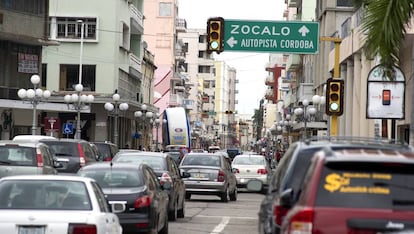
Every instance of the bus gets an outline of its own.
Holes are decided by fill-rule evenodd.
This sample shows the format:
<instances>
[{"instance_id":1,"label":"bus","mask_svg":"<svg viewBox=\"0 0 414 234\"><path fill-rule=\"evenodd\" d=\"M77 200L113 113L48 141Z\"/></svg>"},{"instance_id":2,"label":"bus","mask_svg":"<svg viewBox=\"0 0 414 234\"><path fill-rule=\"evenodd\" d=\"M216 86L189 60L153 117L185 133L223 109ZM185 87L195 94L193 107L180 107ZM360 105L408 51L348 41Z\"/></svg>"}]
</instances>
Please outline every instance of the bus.
<instances>
[{"instance_id":1,"label":"bus","mask_svg":"<svg viewBox=\"0 0 414 234\"><path fill-rule=\"evenodd\" d=\"M170 151L173 146L182 150L186 147L186 152L190 152L191 148L191 144L190 127L188 116L184 108L182 107L173 107L164 109L163 118L164 123L162 128L163 148L164 150L168 150L167 145Z\"/></svg>"}]
</instances>

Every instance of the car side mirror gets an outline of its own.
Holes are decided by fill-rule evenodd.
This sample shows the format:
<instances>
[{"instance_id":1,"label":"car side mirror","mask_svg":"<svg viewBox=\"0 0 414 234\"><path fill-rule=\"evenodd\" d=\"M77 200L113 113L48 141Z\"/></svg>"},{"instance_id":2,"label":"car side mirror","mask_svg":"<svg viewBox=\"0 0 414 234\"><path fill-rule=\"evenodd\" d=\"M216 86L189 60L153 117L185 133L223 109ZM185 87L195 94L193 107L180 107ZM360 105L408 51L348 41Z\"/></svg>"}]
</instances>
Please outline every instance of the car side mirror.
<instances>
[{"instance_id":1,"label":"car side mirror","mask_svg":"<svg viewBox=\"0 0 414 234\"><path fill-rule=\"evenodd\" d=\"M294 193L292 188L288 188L281 193L280 198L280 205L283 207L289 208L293 206L293 193Z\"/></svg>"}]
</instances>

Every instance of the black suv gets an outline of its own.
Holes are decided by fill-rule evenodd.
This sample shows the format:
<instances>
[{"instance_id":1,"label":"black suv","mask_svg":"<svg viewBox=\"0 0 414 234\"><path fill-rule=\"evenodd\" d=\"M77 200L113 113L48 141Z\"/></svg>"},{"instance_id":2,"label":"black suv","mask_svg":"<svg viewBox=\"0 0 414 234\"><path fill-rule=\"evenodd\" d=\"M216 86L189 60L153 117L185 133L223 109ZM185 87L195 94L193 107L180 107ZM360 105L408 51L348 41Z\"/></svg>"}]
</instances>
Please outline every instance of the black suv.
<instances>
[{"instance_id":1,"label":"black suv","mask_svg":"<svg viewBox=\"0 0 414 234\"><path fill-rule=\"evenodd\" d=\"M259 214L259 233L279 233L283 219L289 210L280 205L280 194L289 189L293 190L293 204L297 199L299 190L307 169L310 165L312 156L318 151L328 145L333 151L349 149L387 149L410 152L414 152L413 148L406 144L394 143L385 140L374 138L350 137L322 137L317 138L312 138L296 142L290 145L290 146L280 161L271 179L267 193L261 204Z\"/></svg>"},{"instance_id":2,"label":"black suv","mask_svg":"<svg viewBox=\"0 0 414 234\"><path fill-rule=\"evenodd\" d=\"M90 163L96 162L97 156L94 152L95 152L89 142L84 140L61 138L63 139L52 140L46 139L40 141L47 145L48 145L51 152L56 156L57 160L63 167L57 168L59 173L76 173L82 167Z\"/></svg>"}]
</instances>

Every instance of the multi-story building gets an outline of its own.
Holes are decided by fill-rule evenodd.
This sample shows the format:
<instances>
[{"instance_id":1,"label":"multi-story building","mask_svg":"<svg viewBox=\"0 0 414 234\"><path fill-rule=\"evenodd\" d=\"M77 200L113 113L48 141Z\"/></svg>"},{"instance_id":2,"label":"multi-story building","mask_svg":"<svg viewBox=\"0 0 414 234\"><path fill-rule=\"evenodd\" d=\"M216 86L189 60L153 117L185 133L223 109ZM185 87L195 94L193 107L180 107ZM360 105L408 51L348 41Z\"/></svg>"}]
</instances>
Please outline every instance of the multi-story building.
<instances>
[{"instance_id":1,"label":"multi-story building","mask_svg":"<svg viewBox=\"0 0 414 234\"><path fill-rule=\"evenodd\" d=\"M22 88L29 89L35 88L30 81L32 74L40 75L41 79L38 88L45 89L47 84L45 77L44 67L42 67L42 52L43 46L52 46L57 47L58 43L53 40L49 40L49 27L48 23L49 0L25 0L23 1L1 1L0 4L0 109L0 139L11 139L14 135L21 134L30 134L32 126L35 133L40 134L43 123L42 119L38 115L43 116L45 110L66 109L66 105L52 104L39 105L38 112L33 111L33 106L28 102L20 100L18 96L18 90Z\"/></svg>"}]
</instances>

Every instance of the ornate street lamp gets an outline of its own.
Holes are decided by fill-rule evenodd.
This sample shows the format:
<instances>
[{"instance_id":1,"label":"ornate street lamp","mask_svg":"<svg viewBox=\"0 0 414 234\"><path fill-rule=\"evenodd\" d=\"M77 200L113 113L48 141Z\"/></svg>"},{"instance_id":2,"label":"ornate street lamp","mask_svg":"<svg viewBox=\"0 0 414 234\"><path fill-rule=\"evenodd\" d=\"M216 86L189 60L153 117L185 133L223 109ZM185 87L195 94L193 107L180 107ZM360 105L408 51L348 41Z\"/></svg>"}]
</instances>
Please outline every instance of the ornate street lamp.
<instances>
[{"instance_id":1,"label":"ornate street lamp","mask_svg":"<svg viewBox=\"0 0 414 234\"><path fill-rule=\"evenodd\" d=\"M64 96L64 102L68 104L68 108L72 108L77 111L77 121L76 126L75 139L81 139L81 110L82 110L89 105L94 101L94 96L90 94L89 95L81 94L83 90L83 85L81 84L77 84L76 83L75 88L76 93L70 94L71 95L68 94ZM72 107L69 105L72 104Z\"/></svg>"},{"instance_id":2,"label":"ornate street lamp","mask_svg":"<svg viewBox=\"0 0 414 234\"><path fill-rule=\"evenodd\" d=\"M119 136L118 132L119 132L118 120L119 116L119 110L122 111L127 111L129 107L127 103L122 103L118 104L120 100L120 95L116 93L112 96L114 103L115 104L109 103L110 102L105 103L104 108L108 111L113 113L115 117L114 120L114 143L118 145L119 145L119 139L118 141Z\"/></svg>"},{"instance_id":3,"label":"ornate street lamp","mask_svg":"<svg viewBox=\"0 0 414 234\"><path fill-rule=\"evenodd\" d=\"M309 101L306 99L305 98L302 102L303 108L301 107L299 107L294 110L295 115L297 116L301 116L301 117L304 122L304 130L302 134L302 138L305 139L307 136L307 122L310 122L311 120L311 116L315 115L316 113L316 109L313 107L308 107L309 105Z\"/></svg>"},{"instance_id":4,"label":"ornate street lamp","mask_svg":"<svg viewBox=\"0 0 414 234\"><path fill-rule=\"evenodd\" d=\"M156 113L156 117L154 121L154 123L156 130L156 140L155 151L159 152L157 151L159 151L158 146L159 142L158 138L159 134L158 130L159 132L160 122L161 122L159 118L160 116L160 114L158 113Z\"/></svg>"},{"instance_id":5,"label":"ornate street lamp","mask_svg":"<svg viewBox=\"0 0 414 234\"><path fill-rule=\"evenodd\" d=\"M32 135L36 135L37 125L37 106L42 100L47 99L51 96L51 92L48 90L43 90L39 88L39 84L41 79L39 75L32 75L30 80L33 85L34 89L19 89L17 94L22 100L26 100L30 101L33 107L32 128Z\"/></svg>"},{"instance_id":6,"label":"ornate street lamp","mask_svg":"<svg viewBox=\"0 0 414 234\"><path fill-rule=\"evenodd\" d=\"M142 104L141 106L141 110L137 111L134 112L134 117L137 119L141 119L142 133L144 134L141 134L143 138L142 139L141 145L142 147L145 143L145 133L146 119L152 119L153 115L154 114L150 111L147 111L147 106L146 104Z\"/></svg>"}]
</instances>

